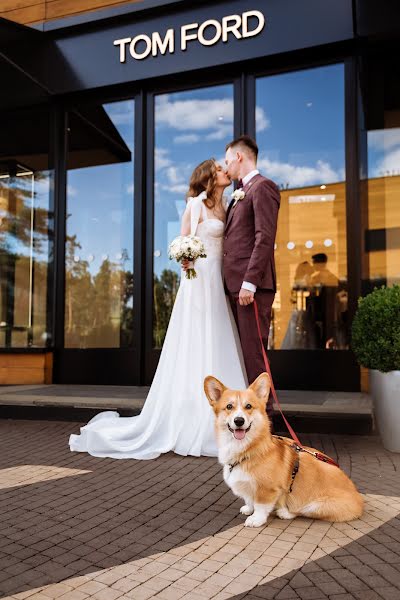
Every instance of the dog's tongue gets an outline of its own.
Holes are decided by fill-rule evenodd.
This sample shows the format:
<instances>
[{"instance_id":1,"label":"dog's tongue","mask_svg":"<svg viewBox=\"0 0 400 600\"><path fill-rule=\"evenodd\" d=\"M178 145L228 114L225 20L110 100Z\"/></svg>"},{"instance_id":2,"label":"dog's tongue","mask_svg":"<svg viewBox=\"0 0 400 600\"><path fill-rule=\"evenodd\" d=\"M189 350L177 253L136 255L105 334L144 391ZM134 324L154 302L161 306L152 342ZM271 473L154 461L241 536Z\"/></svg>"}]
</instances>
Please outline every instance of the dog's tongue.
<instances>
[{"instance_id":1,"label":"dog's tongue","mask_svg":"<svg viewBox=\"0 0 400 600\"><path fill-rule=\"evenodd\" d=\"M246 431L244 430L246 429L235 429L234 431L234 435L235 439L240 440L244 439Z\"/></svg>"}]
</instances>

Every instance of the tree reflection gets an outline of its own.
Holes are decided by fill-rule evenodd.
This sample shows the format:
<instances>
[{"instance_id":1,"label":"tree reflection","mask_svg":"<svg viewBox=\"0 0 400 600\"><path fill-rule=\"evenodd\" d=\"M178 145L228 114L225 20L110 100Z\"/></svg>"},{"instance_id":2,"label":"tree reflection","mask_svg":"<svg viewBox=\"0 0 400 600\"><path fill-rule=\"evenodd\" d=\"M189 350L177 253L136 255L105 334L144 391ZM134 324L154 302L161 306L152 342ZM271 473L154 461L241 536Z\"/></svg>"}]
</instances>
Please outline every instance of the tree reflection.
<instances>
[{"instance_id":1,"label":"tree reflection","mask_svg":"<svg viewBox=\"0 0 400 600\"><path fill-rule=\"evenodd\" d=\"M34 173L13 160L0 163L0 327L3 334L0 344L6 347L44 346L47 339L46 328L47 313L46 299L48 264L48 251L49 238L52 234L48 208L48 187L50 176L48 171L38 171ZM40 206L43 192L46 206Z\"/></svg>"},{"instance_id":2,"label":"tree reflection","mask_svg":"<svg viewBox=\"0 0 400 600\"><path fill-rule=\"evenodd\" d=\"M81 247L76 235L67 236L66 243L66 293L65 322L65 346L70 347L118 347L131 345L133 340L133 273L125 268L124 264L130 260L126 248L123 252L121 263L112 262L108 258L104 258L97 272L91 273L88 261L81 259L78 255L78 251Z\"/></svg>"},{"instance_id":3,"label":"tree reflection","mask_svg":"<svg viewBox=\"0 0 400 600\"><path fill-rule=\"evenodd\" d=\"M180 279L176 271L169 269L164 269L159 278L154 274L153 295L154 299L153 304L153 334L154 338L153 343L156 348L161 348L163 344L170 317L178 289Z\"/></svg>"}]
</instances>

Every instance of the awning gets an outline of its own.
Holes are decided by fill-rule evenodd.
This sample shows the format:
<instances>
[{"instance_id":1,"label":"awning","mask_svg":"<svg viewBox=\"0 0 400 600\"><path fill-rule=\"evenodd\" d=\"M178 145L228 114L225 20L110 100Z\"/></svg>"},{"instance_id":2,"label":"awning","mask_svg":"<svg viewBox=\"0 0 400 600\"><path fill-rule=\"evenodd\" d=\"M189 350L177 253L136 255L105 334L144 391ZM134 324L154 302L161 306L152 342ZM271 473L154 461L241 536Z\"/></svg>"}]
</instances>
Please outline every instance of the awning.
<instances>
[{"instance_id":1,"label":"awning","mask_svg":"<svg viewBox=\"0 0 400 600\"><path fill-rule=\"evenodd\" d=\"M1 80L0 109L22 106L45 101L51 93L44 81L40 79L26 67L24 56L30 55L32 57L40 54L46 39L45 33L0 17L0 74Z\"/></svg>"},{"instance_id":2,"label":"awning","mask_svg":"<svg viewBox=\"0 0 400 600\"><path fill-rule=\"evenodd\" d=\"M43 170L51 168L49 164L51 125L51 109L49 104L54 94L43 77L37 74L41 72L45 73L46 55L52 54L53 66L55 61L60 61L60 68L66 69L63 59L57 53L53 40L44 32L0 18L0 160L4 165L9 161L27 165L33 171ZM101 105L96 105L88 108L77 107L71 114L71 123L74 127L74 132L69 149L69 168L80 168L95 165L131 161L131 152Z\"/></svg>"}]
</instances>

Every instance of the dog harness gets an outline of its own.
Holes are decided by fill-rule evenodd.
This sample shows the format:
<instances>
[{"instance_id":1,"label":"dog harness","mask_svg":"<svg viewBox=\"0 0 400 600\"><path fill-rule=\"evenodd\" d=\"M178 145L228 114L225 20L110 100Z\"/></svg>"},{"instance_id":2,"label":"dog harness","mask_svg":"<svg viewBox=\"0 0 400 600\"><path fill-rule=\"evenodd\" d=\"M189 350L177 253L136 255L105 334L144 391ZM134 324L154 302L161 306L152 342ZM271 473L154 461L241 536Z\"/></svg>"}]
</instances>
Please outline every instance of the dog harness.
<instances>
[{"instance_id":1,"label":"dog harness","mask_svg":"<svg viewBox=\"0 0 400 600\"><path fill-rule=\"evenodd\" d=\"M293 449L296 453L295 459L291 475L291 479L289 488L289 492L291 494L295 478L299 470L300 463L299 456L300 452L304 452L309 454L320 460L329 464L333 464L334 466L338 466L334 461L327 456L322 454L318 452L314 452L296 444L297 443L292 443L289 447ZM237 466L247 459L245 456L242 460L234 462L233 464L226 464L229 468L229 473L231 473L234 467ZM283 441L286 438L276 435L271 436Z\"/></svg>"},{"instance_id":2,"label":"dog harness","mask_svg":"<svg viewBox=\"0 0 400 600\"><path fill-rule=\"evenodd\" d=\"M226 466L230 467L229 468L229 472L231 473L234 467L239 465L240 464L245 460L248 458L246 457L245 456L242 460L234 462L233 464L227 464Z\"/></svg>"},{"instance_id":3,"label":"dog harness","mask_svg":"<svg viewBox=\"0 0 400 600\"><path fill-rule=\"evenodd\" d=\"M314 452L303 447L295 443L295 442L289 446L296 451L296 455L295 460L293 468L291 475L291 480L289 489L289 493L292 492L293 484L296 476L299 470L300 461L299 460L299 456L300 452L304 452L311 455L319 460L335 466L339 466L329 457L319 452ZM286 439L280 436L275 435L272 437L282 440Z\"/></svg>"}]
</instances>

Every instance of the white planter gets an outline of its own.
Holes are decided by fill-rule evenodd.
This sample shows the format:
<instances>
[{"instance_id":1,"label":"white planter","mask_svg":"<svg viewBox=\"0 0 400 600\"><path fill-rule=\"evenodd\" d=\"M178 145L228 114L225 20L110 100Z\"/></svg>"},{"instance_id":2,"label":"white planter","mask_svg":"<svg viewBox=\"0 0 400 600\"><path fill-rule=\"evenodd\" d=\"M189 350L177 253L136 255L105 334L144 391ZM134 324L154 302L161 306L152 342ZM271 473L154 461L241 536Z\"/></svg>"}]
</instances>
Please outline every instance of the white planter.
<instances>
[{"instance_id":1,"label":"white planter","mask_svg":"<svg viewBox=\"0 0 400 600\"><path fill-rule=\"evenodd\" d=\"M385 373L375 370L370 370L370 375L371 391L374 403L374 411L377 427L383 444L386 449L392 452L400 452L400 370L392 371Z\"/></svg>"}]
</instances>

